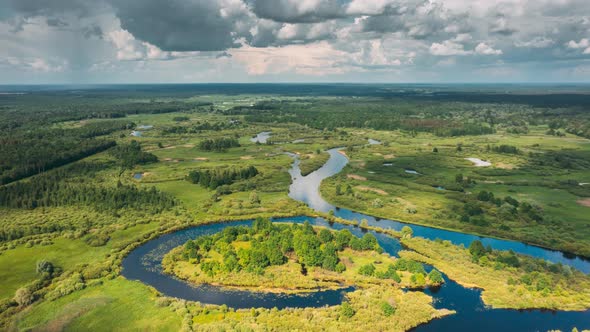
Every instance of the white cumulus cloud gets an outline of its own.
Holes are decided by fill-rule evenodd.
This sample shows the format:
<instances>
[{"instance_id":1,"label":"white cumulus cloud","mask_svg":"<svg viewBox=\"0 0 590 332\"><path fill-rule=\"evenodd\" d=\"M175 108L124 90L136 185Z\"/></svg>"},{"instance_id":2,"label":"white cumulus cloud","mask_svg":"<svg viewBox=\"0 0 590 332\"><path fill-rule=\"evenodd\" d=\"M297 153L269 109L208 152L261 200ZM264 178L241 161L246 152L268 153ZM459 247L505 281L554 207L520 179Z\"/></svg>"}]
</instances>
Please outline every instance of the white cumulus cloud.
<instances>
[{"instance_id":1,"label":"white cumulus cloud","mask_svg":"<svg viewBox=\"0 0 590 332\"><path fill-rule=\"evenodd\" d=\"M483 43L480 43L476 46L475 51L477 54L486 55L502 55L503 51L499 49L495 49L485 43L481 42Z\"/></svg>"}]
</instances>

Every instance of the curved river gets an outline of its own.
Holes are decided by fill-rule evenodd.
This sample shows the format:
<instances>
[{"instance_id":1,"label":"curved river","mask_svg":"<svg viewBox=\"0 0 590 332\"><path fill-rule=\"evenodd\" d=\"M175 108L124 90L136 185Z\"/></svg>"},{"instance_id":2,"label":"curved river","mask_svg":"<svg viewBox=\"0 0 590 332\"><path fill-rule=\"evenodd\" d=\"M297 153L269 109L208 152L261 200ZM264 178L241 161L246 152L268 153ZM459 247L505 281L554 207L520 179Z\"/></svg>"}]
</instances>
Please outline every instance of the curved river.
<instances>
[{"instance_id":1,"label":"curved river","mask_svg":"<svg viewBox=\"0 0 590 332\"><path fill-rule=\"evenodd\" d=\"M134 249L123 261L122 275L131 280L138 280L155 288L165 295L203 303L222 304L235 308L263 307L267 308L306 307L317 307L341 303L346 293L355 289L351 287L338 290L320 290L306 294L283 294L261 293L239 290L233 290L207 285L195 286L164 273L161 266L162 257L171 249L199 236L218 232L227 226L252 225L251 219L237 222L213 224L193 227L160 236ZM540 310L518 310L488 309L481 300L479 290L467 289L450 280L445 276L446 282L441 288L424 291L433 297L435 307L456 310L457 314L438 319L417 327L415 331L438 331L445 330L468 331L531 331L557 329L568 331L574 327L583 328L590 328L590 311L580 312L571 312ZM333 210L336 216L351 220L367 219L370 225L398 230L406 224L397 221L381 219L334 206L325 201L319 194L319 186L322 180L338 173L347 165L348 159L336 149L328 150L330 158L323 167L305 177L301 176L298 158L289 172L293 179L289 196L297 200L304 202L312 208L324 212ZM458 244L468 245L476 239L499 250L512 250L516 252L572 266L586 273L590 273L590 262L558 252L524 244L520 242L488 238L416 225L410 225L414 231L414 235L431 239L440 238ZM314 225L329 227L336 230L347 228L357 236L362 236L363 230L353 226L329 223L323 219L302 216L289 218L278 218L273 220L302 223L308 221ZM388 254L395 255L402 247L395 238L370 231L376 236L380 244Z\"/></svg>"}]
</instances>

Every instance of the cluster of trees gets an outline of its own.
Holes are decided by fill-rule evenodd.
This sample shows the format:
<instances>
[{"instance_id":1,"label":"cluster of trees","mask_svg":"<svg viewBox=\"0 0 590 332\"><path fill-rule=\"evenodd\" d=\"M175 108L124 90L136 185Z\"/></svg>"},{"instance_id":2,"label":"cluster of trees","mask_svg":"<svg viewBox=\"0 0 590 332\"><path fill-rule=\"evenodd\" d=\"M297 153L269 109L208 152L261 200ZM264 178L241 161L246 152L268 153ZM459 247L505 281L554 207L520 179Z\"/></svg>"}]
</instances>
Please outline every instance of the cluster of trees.
<instances>
[{"instance_id":1,"label":"cluster of trees","mask_svg":"<svg viewBox=\"0 0 590 332\"><path fill-rule=\"evenodd\" d=\"M371 234L366 234L361 238L354 237L348 230L333 232L326 229L316 231L309 223L288 225L273 224L269 219L257 218L252 227L229 227L212 236L203 236L187 242L182 253L183 259L193 261L200 266L202 271L212 276L220 272L229 272L243 270L254 273L262 273L267 266L284 264L287 260L287 256L296 258L303 267L302 273L306 273L306 267L316 266L332 271L343 272L346 268L339 258L337 253L347 247L357 250L382 250L379 246L375 237ZM215 250L223 257L222 261L204 259L210 250ZM251 245L236 250L232 243L236 241L245 241Z\"/></svg>"},{"instance_id":2,"label":"cluster of trees","mask_svg":"<svg viewBox=\"0 0 590 332\"><path fill-rule=\"evenodd\" d=\"M451 137L473 135L483 135L495 133L495 130L491 127L481 124L465 124L457 127L457 124L450 124L450 127L441 127L436 129L434 133L438 136L445 137Z\"/></svg>"},{"instance_id":3,"label":"cluster of trees","mask_svg":"<svg viewBox=\"0 0 590 332\"><path fill-rule=\"evenodd\" d=\"M517 268L521 266L520 260L516 254L511 250L506 252L496 251L492 250L491 246L484 247L480 240L475 240L470 244L469 249L473 261L477 263L488 264L491 262L495 262L498 269L503 268L507 266Z\"/></svg>"},{"instance_id":4,"label":"cluster of trees","mask_svg":"<svg viewBox=\"0 0 590 332\"><path fill-rule=\"evenodd\" d=\"M573 121L570 123L568 123L568 127L566 128L566 132L575 135L587 138L590 138L590 120L586 119L586 121Z\"/></svg>"},{"instance_id":5,"label":"cluster of trees","mask_svg":"<svg viewBox=\"0 0 590 332\"><path fill-rule=\"evenodd\" d=\"M155 187L148 189L139 189L134 186L128 186L120 183L116 186L111 187L105 186L95 186L81 179L86 175L91 176L105 167L97 163L80 162L36 176L27 181L21 181L0 187L0 206L15 208L33 209L39 207L62 206L90 206L100 210L115 210L124 208L141 209L152 211L158 213L176 205L175 200L166 194L157 191Z\"/></svg>"},{"instance_id":6,"label":"cluster of trees","mask_svg":"<svg viewBox=\"0 0 590 332\"><path fill-rule=\"evenodd\" d=\"M196 170L189 172L186 178L189 182L200 185L206 188L215 189L221 186L229 185L237 181L251 178L259 174L257 168L253 166L248 167L235 169L236 168L226 169L202 170Z\"/></svg>"},{"instance_id":7,"label":"cluster of trees","mask_svg":"<svg viewBox=\"0 0 590 332\"><path fill-rule=\"evenodd\" d=\"M226 150L232 147L239 147L240 145L237 139L233 138L224 137L222 138L208 139L200 142L198 147L202 150L207 151L214 151L221 152Z\"/></svg>"},{"instance_id":8,"label":"cluster of trees","mask_svg":"<svg viewBox=\"0 0 590 332\"><path fill-rule=\"evenodd\" d=\"M564 137L566 135L562 131L553 129L548 129L545 134L547 135L560 137Z\"/></svg>"},{"instance_id":9,"label":"cluster of trees","mask_svg":"<svg viewBox=\"0 0 590 332\"><path fill-rule=\"evenodd\" d=\"M109 151L111 155L118 159L118 162L122 170L127 169L131 169L136 165L157 162L158 158L153 154L146 152L142 151L140 145L137 141L133 140L130 144L118 145Z\"/></svg>"},{"instance_id":10,"label":"cluster of trees","mask_svg":"<svg viewBox=\"0 0 590 332\"><path fill-rule=\"evenodd\" d=\"M582 150L561 150L559 151L553 151L541 153L531 153L530 155L532 164L539 166L547 166L565 169L584 170L590 168L590 153Z\"/></svg>"},{"instance_id":11,"label":"cluster of trees","mask_svg":"<svg viewBox=\"0 0 590 332\"><path fill-rule=\"evenodd\" d=\"M509 268L515 269L523 272L517 279L510 277L508 281L509 285L523 284L530 290L535 291L539 291L547 293L552 292L560 279L572 277L575 273L582 274L573 270L569 266L558 263L552 263L543 259L517 255L512 251L499 251L493 250L490 246L484 247L480 240L475 240L470 244L469 249L473 262L483 266L489 266L499 270Z\"/></svg>"},{"instance_id":12,"label":"cluster of trees","mask_svg":"<svg viewBox=\"0 0 590 332\"><path fill-rule=\"evenodd\" d=\"M479 226L488 226L489 222L485 220L484 215L487 211L495 211L496 216L505 220L513 220L517 218L524 221L530 221L539 222L543 221L542 209L538 206L525 202L520 202L509 195L503 198L497 197L492 192L486 191L481 191L474 197L465 201L460 217L460 221L470 223ZM504 230L510 230L504 224L499 227Z\"/></svg>"},{"instance_id":13,"label":"cluster of trees","mask_svg":"<svg viewBox=\"0 0 590 332\"><path fill-rule=\"evenodd\" d=\"M367 276L372 276L383 279L391 279L397 282L401 282L401 278L398 273L398 271L407 271L411 273L411 281L414 286L421 287L425 285L427 280L433 285L437 285L444 282L442 275L438 270L434 269L429 273L427 274L424 268L423 264L413 260L404 258L400 258L395 261L395 264L389 264L384 271L377 271L375 265L371 263L361 266L358 271L359 274Z\"/></svg>"},{"instance_id":14,"label":"cluster of trees","mask_svg":"<svg viewBox=\"0 0 590 332\"><path fill-rule=\"evenodd\" d=\"M517 147L509 145L504 145L494 146L487 145L487 150L490 151L490 150L497 153L510 154L520 154L520 150Z\"/></svg>"},{"instance_id":15,"label":"cluster of trees","mask_svg":"<svg viewBox=\"0 0 590 332\"><path fill-rule=\"evenodd\" d=\"M41 260L36 262L36 270L38 279L25 286L24 286L16 290L13 300L15 304L21 307L26 307L35 301L40 297L35 293L49 284L51 280L58 276L62 273L62 269L54 265L50 262L46 260Z\"/></svg>"}]
</instances>

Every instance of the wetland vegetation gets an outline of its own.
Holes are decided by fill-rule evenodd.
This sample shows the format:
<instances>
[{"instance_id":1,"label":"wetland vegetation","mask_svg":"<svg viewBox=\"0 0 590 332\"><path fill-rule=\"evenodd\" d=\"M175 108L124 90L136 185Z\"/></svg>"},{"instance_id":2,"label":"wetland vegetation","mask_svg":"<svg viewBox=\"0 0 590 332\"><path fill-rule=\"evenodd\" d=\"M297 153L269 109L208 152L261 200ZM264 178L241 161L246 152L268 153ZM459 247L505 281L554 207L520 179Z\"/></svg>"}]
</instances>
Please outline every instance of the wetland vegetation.
<instances>
[{"instance_id":1,"label":"wetland vegetation","mask_svg":"<svg viewBox=\"0 0 590 332\"><path fill-rule=\"evenodd\" d=\"M341 172L321 182L321 196L335 206L413 224L528 243L574 255L590 257L590 120L588 92L577 90L573 93L479 92L417 86L266 86L204 86L95 88L76 92L27 90L25 94L0 94L0 267L0 329L131 330L154 328L161 330L285 329L295 324L302 329L405 330L450 314L460 316L463 308L436 304L436 294L421 289L444 282L441 290L456 284L481 289L483 302L495 308L542 308L563 311L588 310L590 283L587 275L568 266L474 244L473 248L411 236L411 232L368 226L364 220L343 220L288 197L294 155L301 175L312 177L331 157L326 151L339 146L350 161ZM179 243L162 260L167 271L191 282L265 293L305 293L354 285L342 304L318 308L238 309L170 297L142 283L121 277L122 260L135 249L161 235L204 224L256 218L254 227L234 227ZM269 222L269 218L307 215L349 225L351 231L316 226ZM542 328L590 328L586 313ZM266 132L264 144L251 139ZM490 164L475 164L467 158L473 158ZM395 247L399 237L405 249ZM131 136L133 130L142 131L141 136Z\"/></svg>"}]
</instances>

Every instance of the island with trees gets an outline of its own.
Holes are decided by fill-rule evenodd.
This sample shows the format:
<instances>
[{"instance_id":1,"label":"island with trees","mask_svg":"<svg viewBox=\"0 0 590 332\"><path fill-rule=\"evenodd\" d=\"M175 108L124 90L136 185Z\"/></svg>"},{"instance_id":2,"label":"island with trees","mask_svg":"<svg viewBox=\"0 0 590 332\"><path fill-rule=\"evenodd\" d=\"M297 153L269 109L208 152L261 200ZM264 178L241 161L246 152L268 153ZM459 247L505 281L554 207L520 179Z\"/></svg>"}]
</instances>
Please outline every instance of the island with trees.
<instances>
[{"instance_id":1,"label":"island with trees","mask_svg":"<svg viewBox=\"0 0 590 332\"><path fill-rule=\"evenodd\" d=\"M331 231L325 228L314 228L309 223L301 224L278 224L264 218L257 218L252 227L229 227L220 232L210 236L202 236L194 240L190 240L165 256L163 266L167 272L196 284L209 284L234 288L243 288L266 292L298 292L315 291L319 288L341 288L347 286L380 285L384 287L391 287L415 289L440 286L444 281L441 273L433 268L428 274L423 265L411 259L395 258L385 254L372 233L366 233L360 238L353 235L349 230Z\"/></svg>"}]
</instances>

